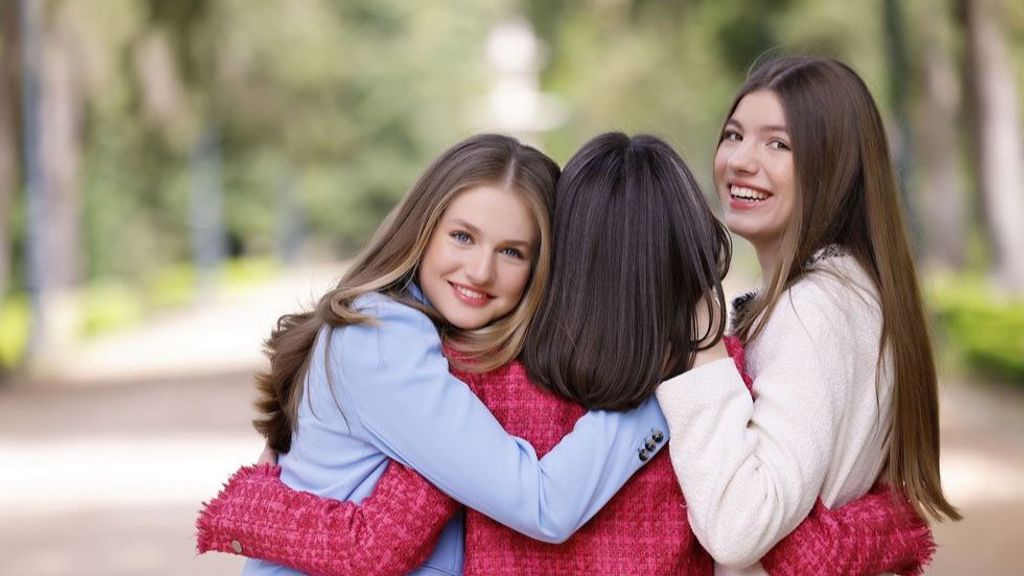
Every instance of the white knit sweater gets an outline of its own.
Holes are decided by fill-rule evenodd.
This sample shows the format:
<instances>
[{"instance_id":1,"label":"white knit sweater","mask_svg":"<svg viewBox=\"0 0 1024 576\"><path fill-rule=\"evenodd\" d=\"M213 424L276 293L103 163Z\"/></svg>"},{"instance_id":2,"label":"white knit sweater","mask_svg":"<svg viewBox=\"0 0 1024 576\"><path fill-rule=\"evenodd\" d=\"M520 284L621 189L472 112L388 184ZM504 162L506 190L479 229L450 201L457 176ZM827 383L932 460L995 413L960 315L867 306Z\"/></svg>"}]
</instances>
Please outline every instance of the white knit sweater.
<instances>
[{"instance_id":1,"label":"white knit sweater","mask_svg":"<svg viewBox=\"0 0 1024 576\"><path fill-rule=\"evenodd\" d=\"M718 563L716 574L765 574L758 560L807 516L819 496L828 507L841 505L866 493L877 479L885 464L891 420L892 380L889 353L876 381L882 316L873 282L852 257L840 254L820 258L809 273L784 293L760 335L746 346L747 370L754 380L753 401L731 359L712 362L671 379L658 388L657 396L672 432L669 448L674 469L686 498L691 526L697 537Z\"/></svg>"}]
</instances>

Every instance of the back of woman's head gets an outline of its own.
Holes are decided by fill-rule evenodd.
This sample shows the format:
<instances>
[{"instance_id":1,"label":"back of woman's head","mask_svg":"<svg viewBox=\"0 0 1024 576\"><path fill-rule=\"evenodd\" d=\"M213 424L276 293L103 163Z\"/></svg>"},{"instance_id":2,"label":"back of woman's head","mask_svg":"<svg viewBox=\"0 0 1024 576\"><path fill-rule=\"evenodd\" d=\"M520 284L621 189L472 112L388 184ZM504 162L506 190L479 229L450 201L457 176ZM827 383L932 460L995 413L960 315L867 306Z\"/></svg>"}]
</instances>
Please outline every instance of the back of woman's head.
<instances>
[{"instance_id":1,"label":"back of woman's head","mask_svg":"<svg viewBox=\"0 0 1024 576\"><path fill-rule=\"evenodd\" d=\"M353 307L355 299L364 294L376 291L427 313L472 370L488 370L514 359L522 350L529 325L541 302L550 268L551 240L551 215L559 166L544 154L506 135L482 134L461 141L438 157L385 219L366 248L357 257L336 286L322 296L313 310L282 316L263 347L270 361L269 369L257 375L256 382L259 396L255 406L260 414L253 425L267 437L269 446L287 453L303 393L303 380L317 335L324 326L340 327L374 321ZM536 222L540 238L528 283L518 304L509 314L477 330L454 330L434 310L418 301L408 292L432 234L445 210L460 193L481 186L488 186L512 192L522 199Z\"/></svg>"},{"instance_id":2,"label":"back of woman's head","mask_svg":"<svg viewBox=\"0 0 1024 576\"><path fill-rule=\"evenodd\" d=\"M832 59L815 57L781 57L756 65L735 99L730 115L745 95L762 90L773 91L782 104L791 141L799 207L784 233L780 257L781 264L739 324L738 335L748 340L755 338L786 288L806 273L811 255L829 245L842 245L862 266L877 286L883 319L880 358L888 351L894 366L894 422L889 458L890 477L920 508L936 517L960 517L942 494L938 467L939 445L937 388L934 361L909 238L905 225L897 180L893 169L883 120L866 84L848 65Z\"/></svg>"},{"instance_id":3,"label":"back of woman's head","mask_svg":"<svg viewBox=\"0 0 1024 576\"><path fill-rule=\"evenodd\" d=\"M634 407L651 395L660 381L687 368L695 351L695 312L704 295L713 290L722 304L721 279L727 270L731 249L727 231L713 216L698 185L682 159L668 144L653 136L642 135L631 138L621 133L606 133L588 142L569 160L558 183L555 213L556 238L551 278L547 295L529 333L524 358L530 376L540 385L592 409L623 409Z\"/></svg>"}]
</instances>

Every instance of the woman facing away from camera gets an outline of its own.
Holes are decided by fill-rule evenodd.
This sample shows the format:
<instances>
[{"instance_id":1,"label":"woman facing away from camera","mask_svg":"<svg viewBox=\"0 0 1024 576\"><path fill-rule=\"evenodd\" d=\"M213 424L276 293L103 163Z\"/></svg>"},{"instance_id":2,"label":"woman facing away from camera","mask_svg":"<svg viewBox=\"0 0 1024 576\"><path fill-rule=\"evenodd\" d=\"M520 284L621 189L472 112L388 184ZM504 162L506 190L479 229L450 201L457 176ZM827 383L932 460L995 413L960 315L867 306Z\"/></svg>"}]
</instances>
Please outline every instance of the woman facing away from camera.
<instances>
[{"instance_id":1,"label":"woman facing away from camera","mask_svg":"<svg viewBox=\"0 0 1024 576\"><path fill-rule=\"evenodd\" d=\"M660 386L657 395L671 429L670 455L687 501L692 529L726 574L762 574L756 561L799 524L820 500L827 506L840 506L866 493L881 477L932 519L961 518L942 493L939 471L939 437L936 374L927 326L882 119L865 83L846 65L833 59L786 57L757 65L741 88L724 123L714 163L714 177L729 229L755 246L763 278L762 288L747 298L734 320L734 332L745 345L748 372L753 379L754 399L721 343L697 353L695 367Z\"/></svg>"},{"instance_id":2,"label":"woman facing away from camera","mask_svg":"<svg viewBox=\"0 0 1024 576\"><path fill-rule=\"evenodd\" d=\"M712 215L691 173L671 147L654 137L605 134L589 142L569 162L559 181L555 217L556 240L550 288L528 337L523 363L517 361L485 373L457 373L493 412L509 433L522 436L543 454L568 433L586 408L624 409L645 401L664 377L681 373L690 363L699 341L714 342L717 333L694 334L698 305L710 291L721 301L720 279L727 267L730 252L727 233ZM409 469L393 464L362 505L336 502L288 490L269 470L240 472L200 518L200 550L230 551L236 542L245 554L285 564L312 574L405 574L434 546L430 537L459 507ZM666 435L653 428L649 439L629 457L651 463L619 492L605 508L563 545L544 544L518 534L474 510L467 512L465 574L711 574L712 562L689 529L683 498L667 457L654 453ZM917 569L929 552L930 534L905 502L897 503L886 492L868 496L839 511L820 508L765 558L773 574L869 574L888 569ZM447 574L461 574L461 567L452 565Z\"/></svg>"}]
</instances>

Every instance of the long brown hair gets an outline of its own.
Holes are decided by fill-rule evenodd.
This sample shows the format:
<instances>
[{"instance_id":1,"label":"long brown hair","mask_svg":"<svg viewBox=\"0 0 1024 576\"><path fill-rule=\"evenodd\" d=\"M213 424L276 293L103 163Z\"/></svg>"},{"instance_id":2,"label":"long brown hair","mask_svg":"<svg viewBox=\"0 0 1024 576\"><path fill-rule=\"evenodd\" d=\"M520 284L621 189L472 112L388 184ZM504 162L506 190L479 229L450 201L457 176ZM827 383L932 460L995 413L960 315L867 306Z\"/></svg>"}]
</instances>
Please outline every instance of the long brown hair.
<instances>
[{"instance_id":1,"label":"long brown hair","mask_svg":"<svg viewBox=\"0 0 1024 576\"><path fill-rule=\"evenodd\" d=\"M551 233L550 218L559 168L551 159L535 149L506 136L488 134L471 137L448 149L431 165L387 218L335 287L321 297L313 310L281 316L263 348L270 362L269 369L256 375L258 417L252 422L274 450L288 452L302 396L311 351L322 328L372 323L373 318L354 309L353 302L364 293L378 292L429 314L444 336L446 343L459 352L453 362L465 370L487 371L512 360L521 352L529 325L541 301L550 271ZM525 200L540 231L540 245L536 247L530 279L519 304L507 315L477 330L458 330L446 324L436 311L420 303L408 293L408 286L416 280L417 268L435 227L448 206L459 193L485 184L510 191Z\"/></svg>"},{"instance_id":2,"label":"long brown hair","mask_svg":"<svg viewBox=\"0 0 1024 576\"><path fill-rule=\"evenodd\" d=\"M704 297L712 292L718 300L717 310L724 316L724 298L721 283L730 263L731 245L727 230L713 215L696 180L674 148L654 136L605 133L589 141L568 162L559 181L555 214L556 235L550 288L527 339L524 361L534 382L590 409L627 410L651 396L659 382L688 368L701 341L716 343L722 331L709 335L694 335L697 306L709 304Z\"/></svg>"},{"instance_id":3,"label":"long brown hair","mask_svg":"<svg viewBox=\"0 0 1024 576\"><path fill-rule=\"evenodd\" d=\"M832 59L812 57L780 57L761 63L751 72L732 104L727 120L745 95L762 90L772 91L782 102L791 139L798 195L798 216L790 219L781 242L780 263L738 323L736 332L745 342L757 338L784 291L807 272L807 263L818 250L830 245L841 245L866 271L878 290L883 322L879 350L879 370L887 349L891 354L894 378L894 414L888 459L889 481L907 494L919 512L940 518L960 519L960 514L946 499L942 491L939 468L939 421L936 373L927 324L882 118L864 81L849 66Z\"/></svg>"}]
</instances>

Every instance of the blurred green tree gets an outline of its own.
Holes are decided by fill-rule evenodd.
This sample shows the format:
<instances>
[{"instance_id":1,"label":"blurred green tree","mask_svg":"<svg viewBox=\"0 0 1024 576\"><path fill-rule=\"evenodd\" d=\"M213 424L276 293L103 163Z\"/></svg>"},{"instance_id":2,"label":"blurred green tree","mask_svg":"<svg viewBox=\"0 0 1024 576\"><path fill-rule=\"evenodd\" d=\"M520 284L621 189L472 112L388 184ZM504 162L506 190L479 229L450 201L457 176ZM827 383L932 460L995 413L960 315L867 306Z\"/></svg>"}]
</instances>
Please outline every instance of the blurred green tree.
<instances>
[{"instance_id":1,"label":"blurred green tree","mask_svg":"<svg viewBox=\"0 0 1024 576\"><path fill-rule=\"evenodd\" d=\"M709 192L712 158L722 118L747 69L760 58L778 52L807 52L840 57L861 72L881 105L897 152L905 155L911 212L920 228L919 252L927 264L957 271L983 269L990 261L1009 279L1024 263L1024 246L998 218L1016 211L1001 204L1024 193L993 170L1021 169L1020 139L997 122L1019 112L1024 94L999 99L1000 113L985 98L993 86L1012 86L1024 72L1024 4L997 0L869 0L858 4L833 0L455 0L444 4L383 0L293 0L285 3L232 0L57 0L45 3L50 101L67 121L48 120L54 146L46 161L59 188L54 194L52 274L68 285L80 279L158 282L167 277L192 278L196 275L158 273L193 258L189 208L191 157L205 134L216 134L227 243L233 253L249 255L295 254L301 238L319 256L353 253L426 164L441 149L487 122L479 116L494 81L484 50L492 27L519 14L527 16L546 45L543 90L560 98L569 112L565 124L541 137L553 157L564 161L584 140L609 129L658 133L675 142ZM22 285L25 216L19 190L18 42L15 2L5 2L0 13L0 240L0 291ZM961 91L975 113L971 124L962 119ZM976 126L977 145L964 145L965 125Z\"/></svg>"},{"instance_id":2,"label":"blurred green tree","mask_svg":"<svg viewBox=\"0 0 1024 576\"><path fill-rule=\"evenodd\" d=\"M277 208L286 202L300 212L314 237L325 239L329 253L349 253L360 245L433 154L474 128L466 110L486 94L486 65L479 49L490 26L508 11L506 2L479 3L465 0L441 7L396 1L355 0L342 3L318 0L255 4L238 0L194 0L172 3L82 0L90 5L91 25L103 33L102 59L109 83L95 98L90 109L85 183L89 220L89 271L91 277L138 275L173 262L186 260L191 249L188 233L189 153L205 129L220 134L226 225L235 250L250 254L270 254L288 225Z\"/></svg>"},{"instance_id":3,"label":"blurred green tree","mask_svg":"<svg viewBox=\"0 0 1024 576\"><path fill-rule=\"evenodd\" d=\"M1024 213L1024 145L1020 110L1021 100L1017 89L1019 70L1014 69L1013 50L1009 43L1006 27L1008 5L1001 0L960 0L959 7L965 34L965 68L971 103L971 122L975 170L996 279L1007 291L1024 295L1024 228L1020 224Z\"/></svg>"},{"instance_id":4,"label":"blurred green tree","mask_svg":"<svg viewBox=\"0 0 1024 576\"><path fill-rule=\"evenodd\" d=\"M0 5L0 91L0 303L8 289L8 283L11 276L11 259L12 234L10 228L14 195L20 173L18 167L20 155L17 147L19 131L17 127L18 114L16 108L18 100L15 96L19 88L17 71L20 52L18 47L16 3L12 2L5 2Z\"/></svg>"}]
</instances>

